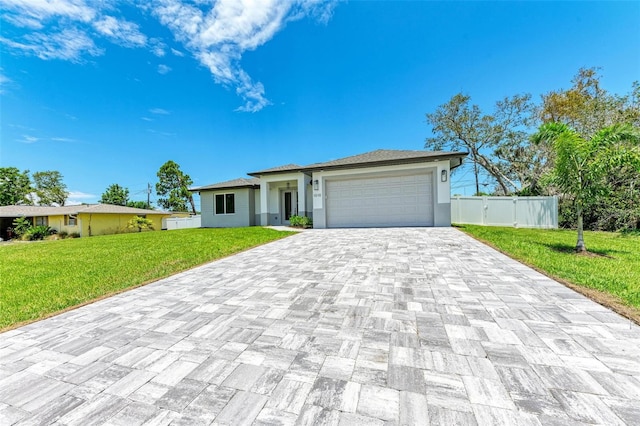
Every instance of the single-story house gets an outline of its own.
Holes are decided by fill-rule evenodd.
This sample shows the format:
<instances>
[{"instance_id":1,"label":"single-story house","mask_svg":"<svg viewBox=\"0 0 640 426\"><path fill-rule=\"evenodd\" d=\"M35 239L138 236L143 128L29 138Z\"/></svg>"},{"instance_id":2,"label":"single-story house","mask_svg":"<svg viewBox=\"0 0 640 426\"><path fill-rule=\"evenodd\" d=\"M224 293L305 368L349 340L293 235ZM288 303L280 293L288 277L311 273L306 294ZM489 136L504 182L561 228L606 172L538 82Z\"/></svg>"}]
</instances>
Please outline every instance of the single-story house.
<instances>
[{"instance_id":1,"label":"single-story house","mask_svg":"<svg viewBox=\"0 0 640 426\"><path fill-rule=\"evenodd\" d=\"M377 150L371 152L307 166L290 164L249 173L250 178L241 178L190 189L200 194L202 222L202 227L238 227L260 225L288 225L291 215L312 217L314 228L415 226L451 226L450 189L450 171L461 164L467 152L439 152L396 150Z\"/></svg>"},{"instance_id":2,"label":"single-story house","mask_svg":"<svg viewBox=\"0 0 640 426\"><path fill-rule=\"evenodd\" d=\"M152 220L154 229L159 230L163 228L163 219L172 216L171 212L152 210L105 204L85 204L87 205L57 206L41 206L19 205L0 206L0 238L8 239L8 229L13 227L13 222L16 218L23 217L30 218L34 225L46 225L59 232L64 231L68 233L78 233L82 236L88 236L112 234L131 231L127 229L128 222L135 216L142 216Z\"/></svg>"}]
</instances>

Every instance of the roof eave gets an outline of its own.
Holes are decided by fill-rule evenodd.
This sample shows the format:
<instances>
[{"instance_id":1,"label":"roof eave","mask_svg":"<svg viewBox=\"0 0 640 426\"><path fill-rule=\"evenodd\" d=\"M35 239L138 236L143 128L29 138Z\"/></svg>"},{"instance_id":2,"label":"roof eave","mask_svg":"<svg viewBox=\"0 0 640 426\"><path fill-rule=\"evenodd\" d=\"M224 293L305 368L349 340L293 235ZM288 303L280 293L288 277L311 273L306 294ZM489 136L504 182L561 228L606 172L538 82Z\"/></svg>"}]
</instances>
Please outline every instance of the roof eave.
<instances>
[{"instance_id":1,"label":"roof eave","mask_svg":"<svg viewBox=\"0 0 640 426\"><path fill-rule=\"evenodd\" d=\"M381 160L368 162L349 164L318 166L308 166L305 170L311 171L334 170L356 168L378 167L385 166L423 163L427 163L444 160L449 160L455 158L461 158L469 154L465 152L456 152L435 156L416 157L400 159L386 160Z\"/></svg>"},{"instance_id":2,"label":"roof eave","mask_svg":"<svg viewBox=\"0 0 640 426\"><path fill-rule=\"evenodd\" d=\"M305 167L301 167L295 169L287 170L267 171L263 171L247 173L250 177L251 176L258 178L265 175L281 174L300 173L298 172L304 173L306 169Z\"/></svg>"},{"instance_id":3,"label":"roof eave","mask_svg":"<svg viewBox=\"0 0 640 426\"><path fill-rule=\"evenodd\" d=\"M248 188L251 189L255 189L260 188L260 185L252 184L248 184L246 185L227 186L219 187L201 187L193 190L189 189L192 192L197 192L199 193L203 191L215 191L219 190L240 189Z\"/></svg>"}]
</instances>

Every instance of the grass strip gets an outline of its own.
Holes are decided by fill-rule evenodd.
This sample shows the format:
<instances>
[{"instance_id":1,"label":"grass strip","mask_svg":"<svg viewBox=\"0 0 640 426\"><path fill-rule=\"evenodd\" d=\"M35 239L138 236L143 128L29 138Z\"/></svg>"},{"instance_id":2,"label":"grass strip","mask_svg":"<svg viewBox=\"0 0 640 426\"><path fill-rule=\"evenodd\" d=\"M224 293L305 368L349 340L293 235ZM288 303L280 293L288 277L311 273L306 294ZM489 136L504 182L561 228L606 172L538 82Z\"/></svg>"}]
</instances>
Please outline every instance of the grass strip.
<instances>
[{"instance_id":1,"label":"grass strip","mask_svg":"<svg viewBox=\"0 0 640 426\"><path fill-rule=\"evenodd\" d=\"M12 243L0 245L0 330L49 316L55 313L162 278L207 262L227 256L293 234L260 227L212 229L188 229L157 232L145 232L28 243Z\"/></svg>"},{"instance_id":2,"label":"grass strip","mask_svg":"<svg viewBox=\"0 0 640 426\"><path fill-rule=\"evenodd\" d=\"M590 253L580 254L574 252L577 236L576 230L550 230L476 226L477 225L459 225L459 229L480 240L488 243L513 258L531 266L554 278L582 288L591 289L612 296L614 300L619 300L623 305L630 306L637 322L640 318L640 235L585 231L585 243ZM597 300L598 302L609 305L606 301ZM628 317L629 313L620 312Z\"/></svg>"}]
</instances>

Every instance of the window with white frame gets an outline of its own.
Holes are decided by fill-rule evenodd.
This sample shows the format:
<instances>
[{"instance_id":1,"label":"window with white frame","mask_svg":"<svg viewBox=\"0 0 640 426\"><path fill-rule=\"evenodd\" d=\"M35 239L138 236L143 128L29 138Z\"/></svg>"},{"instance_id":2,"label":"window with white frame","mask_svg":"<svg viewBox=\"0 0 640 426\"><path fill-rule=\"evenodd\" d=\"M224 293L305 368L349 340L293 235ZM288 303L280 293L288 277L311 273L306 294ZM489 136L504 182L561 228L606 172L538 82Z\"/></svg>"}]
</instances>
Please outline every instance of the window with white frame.
<instances>
[{"instance_id":1,"label":"window with white frame","mask_svg":"<svg viewBox=\"0 0 640 426\"><path fill-rule=\"evenodd\" d=\"M39 217L35 217L35 225L38 226L48 226L48 216L37 216Z\"/></svg>"},{"instance_id":2,"label":"window with white frame","mask_svg":"<svg viewBox=\"0 0 640 426\"><path fill-rule=\"evenodd\" d=\"M219 215L222 214L235 214L235 193L229 193L227 194L215 194L215 214Z\"/></svg>"},{"instance_id":3,"label":"window with white frame","mask_svg":"<svg viewBox=\"0 0 640 426\"><path fill-rule=\"evenodd\" d=\"M65 226L77 226L77 216L73 215L66 215L65 218Z\"/></svg>"}]
</instances>

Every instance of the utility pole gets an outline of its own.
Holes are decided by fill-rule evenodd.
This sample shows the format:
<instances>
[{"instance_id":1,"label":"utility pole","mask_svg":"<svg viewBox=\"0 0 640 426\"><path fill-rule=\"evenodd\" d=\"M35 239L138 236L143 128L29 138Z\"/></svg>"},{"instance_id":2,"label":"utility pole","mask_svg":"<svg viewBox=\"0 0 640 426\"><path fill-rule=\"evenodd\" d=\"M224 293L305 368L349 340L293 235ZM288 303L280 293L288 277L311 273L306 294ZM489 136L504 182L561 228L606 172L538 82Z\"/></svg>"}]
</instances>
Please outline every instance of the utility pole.
<instances>
[{"instance_id":1,"label":"utility pole","mask_svg":"<svg viewBox=\"0 0 640 426\"><path fill-rule=\"evenodd\" d=\"M148 183L147 190L147 209L150 209L150 199L151 187L150 183Z\"/></svg>"}]
</instances>

